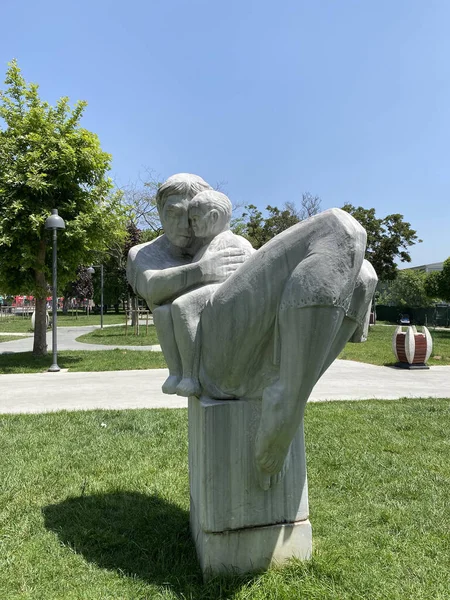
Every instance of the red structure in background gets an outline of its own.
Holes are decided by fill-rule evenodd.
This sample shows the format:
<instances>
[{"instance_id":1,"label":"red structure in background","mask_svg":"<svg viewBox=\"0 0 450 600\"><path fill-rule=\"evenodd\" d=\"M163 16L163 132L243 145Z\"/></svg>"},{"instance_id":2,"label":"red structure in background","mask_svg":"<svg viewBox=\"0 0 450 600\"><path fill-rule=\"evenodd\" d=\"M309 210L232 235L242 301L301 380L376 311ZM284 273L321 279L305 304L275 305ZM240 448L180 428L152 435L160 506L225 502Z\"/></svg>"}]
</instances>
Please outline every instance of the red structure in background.
<instances>
[{"instance_id":1,"label":"red structure in background","mask_svg":"<svg viewBox=\"0 0 450 600\"><path fill-rule=\"evenodd\" d=\"M34 308L35 300L34 296L21 295L17 295L13 298L11 306L14 308L28 308L26 307ZM58 298L58 307L62 307L63 298ZM52 299L51 296L46 298L47 304L51 303Z\"/></svg>"},{"instance_id":2,"label":"red structure in background","mask_svg":"<svg viewBox=\"0 0 450 600\"><path fill-rule=\"evenodd\" d=\"M398 362L396 366L403 368L414 369L425 369L430 368L425 364L431 355L432 347L432 338L427 328L423 326L423 330L420 334L414 326L408 326L405 332L401 326L396 329L393 338L393 350Z\"/></svg>"}]
</instances>

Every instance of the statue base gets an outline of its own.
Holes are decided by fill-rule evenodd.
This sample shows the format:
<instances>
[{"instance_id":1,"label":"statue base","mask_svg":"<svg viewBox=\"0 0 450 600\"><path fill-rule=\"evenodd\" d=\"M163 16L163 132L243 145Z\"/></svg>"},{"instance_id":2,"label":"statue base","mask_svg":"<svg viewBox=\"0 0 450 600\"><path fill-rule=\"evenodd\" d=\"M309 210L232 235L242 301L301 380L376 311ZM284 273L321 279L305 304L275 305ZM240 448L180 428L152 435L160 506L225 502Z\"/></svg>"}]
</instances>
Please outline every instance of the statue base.
<instances>
[{"instance_id":1,"label":"statue base","mask_svg":"<svg viewBox=\"0 0 450 600\"><path fill-rule=\"evenodd\" d=\"M312 529L309 520L301 521L297 523L281 524L225 531L220 533L205 532L198 522L191 502L191 531L195 541L197 554L205 579L221 573L240 573L254 571L265 570L272 564L280 564L294 557L303 560L310 559L312 548Z\"/></svg>"},{"instance_id":2,"label":"statue base","mask_svg":"<svg viewBox=\"0 0 450 600\"><path fill-rule=\"evenodd\" d=\"M303 426L300 427L291 445L285 475L281 481L265 491L260 487L254 462L254 444L261 413L261 400L240 400L220 401L191 397L189 401L189 462L190 484L190 522L200 564L205 576L228 571L243 572L265 569L272 563L281 563L292 557L307 559L311 556L312 546L311 526L308 517L308 501Z\"/></svg>"},{"instance_id":3,"label":"statue base","mask_svg":"<svg viewBox=\"0 0 450 600\"><path fill-rule=\"evenodd\" d=\"M413 363L397 362L395 365L396 368L399 368L413 370L428 370L430 367L424 363Z\"/></svg>"}]
</instances>

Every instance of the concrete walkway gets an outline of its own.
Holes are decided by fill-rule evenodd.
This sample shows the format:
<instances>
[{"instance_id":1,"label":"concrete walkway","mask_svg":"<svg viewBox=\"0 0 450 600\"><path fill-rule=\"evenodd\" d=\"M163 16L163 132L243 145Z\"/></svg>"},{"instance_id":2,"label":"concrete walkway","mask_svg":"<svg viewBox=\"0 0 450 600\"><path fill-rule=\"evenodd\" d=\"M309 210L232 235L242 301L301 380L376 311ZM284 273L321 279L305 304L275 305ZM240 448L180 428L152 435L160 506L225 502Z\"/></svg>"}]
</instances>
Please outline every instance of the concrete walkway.
<instances>
[{"instance_id":1,"label":"concrete walkway","mask_svg":"<svg viewBox=\"0 0 450 600\"><path fill-rule=\"evenodd\" d=\"M80 327L58 327L58 334L57 341L58 351L67 350L86 350L90 351L99 350L109 350L118 348L122 349L124 346L118 345L92 344L77 342L75 338L100 328L99 326L82 326ZM5 353L27 352L32 351L33 345L33 334L26 334L30 337L24 337L21 339L8 342L0 342L0 354ZM149 346L126 346L126 350L145 350L160 351L160 345L153 345ZM52 345L52 333L50 329L47 333L47 342L49 351L51 351ZM114 327L117 325L107 325L105 327ZM12 333L6 335L21 335Z\"/></svg>"},{"instance_id":2,"label":"concrete walkway","mask_svg":"<svg viewBox=\"0 0 450 600\"><path fill-rule=\"evenodd\" d=\"M69 372L28 374L0 375L0 413L31 413L61 410L152 408L178 408L187 406L187 399L162 394L161 386L168 374L167 369L101 372ZM435 397L450 398L450 366L434 366L428 370L410 371L355 362L336 360L313 390L310 401L376 399L397 399L403 397ZM58 350L102 350L125 347L82 343L75 341L79 336L99 328L98 326L58 328ZM0 362L2 353L32 351L33 336L8 342L0 343ZM160 350L160 346L125 346L131 350ZM47 332L47 342L51 350L51 332Z\"/></svg>"},{"instance_id":3,"label":"concrete walkway","mask_svg":"<svg viewBox=\"0 0 450 600\"><path fill-rule=\"evenodd\" d=\"M60 410L108 409L154 408L175 408L188 406L186 399L162 394L161 385L169 373L166 369L152 370L118 371L110 372L68 372L13 375L0 375L0 413L33 413ZM396 399L404 397L435 397L450 398L450 367L434 366L429 370L409 371L354 362L336 360L314 389L309 401L375 399Z\"/></svg>"}]
</instances>

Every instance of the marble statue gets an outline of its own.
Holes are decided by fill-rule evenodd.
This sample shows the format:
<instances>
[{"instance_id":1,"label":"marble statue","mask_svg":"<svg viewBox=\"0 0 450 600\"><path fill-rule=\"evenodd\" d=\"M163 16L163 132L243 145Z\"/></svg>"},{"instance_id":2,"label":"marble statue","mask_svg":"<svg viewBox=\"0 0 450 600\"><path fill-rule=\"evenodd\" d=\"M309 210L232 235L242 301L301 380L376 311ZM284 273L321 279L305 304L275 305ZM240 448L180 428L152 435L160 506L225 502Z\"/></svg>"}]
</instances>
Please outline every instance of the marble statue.
<instances>
[{"instance_id":1,"label":"marble statue","mask_svg":"<svg viewBox=\"0 0 450 600\"><path fill-rule=\"evenodd\" d=\"M262 415L256 442L256 465L260 473L262 487L269 487L283 468L291 440L302 419L306 402L316 382L346 344L364 325L377 279L372 267L364 258L366 232L351 215L339 209L328 210L295 225L274 238L253 254L245 240L228 232L229 220L219 218L219 195L200 177L189 174L178 174L169 178L158 190L157 204L165 234L153 241L130 249L127 270L128 280L137 293L145 299L151 308L162 348L168 361L170 375L163 388L166 393L205 395L215 399L262 398ZM196 368L193 358L187 359L187 349L199 348Z\"/></svg>"},{"instance_id":2,"label":"marble statue","mask_svg":"<svg viewBox=\"0 0 450 600\"><path fill-rule=\"evenodd\" d=\"M170 372L162 391L189 397L189 459L192 531L203 573L235 569L242 571L258 569L294 556L303 559L311 556L312 536L309 520L303 426L304 408L315 384L349 341L363 341L367 335L371 301L378 277L364 256L367 233L350 214L338 209L328 210L301 222L273 238L259 250L254 252L247 240L230 232L231 202L196 175L182 173L170 177L158 190L156 201L165 234L155 240L130 249L126 273L131 286L149 305Z\"/></svg>"}]
</instances>

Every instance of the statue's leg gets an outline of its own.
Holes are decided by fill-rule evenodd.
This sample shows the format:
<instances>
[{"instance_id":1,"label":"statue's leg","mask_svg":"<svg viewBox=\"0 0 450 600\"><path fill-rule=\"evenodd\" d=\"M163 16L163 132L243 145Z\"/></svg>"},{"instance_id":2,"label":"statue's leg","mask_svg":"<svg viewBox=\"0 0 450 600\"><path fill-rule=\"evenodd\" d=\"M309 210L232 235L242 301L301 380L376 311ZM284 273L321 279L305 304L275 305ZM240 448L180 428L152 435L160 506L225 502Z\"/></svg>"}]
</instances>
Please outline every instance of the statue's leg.
<instances>
[{"instance_id":1,"label":"statue's leg","mask_svg":"<svg viewBox=\"0 0 450 600\"><path fill-rule=\"evenodd\" d=\"M369 319L372 300L378 280L377 276L371 264L366 260L364 260L356 282L351 301L350 306L344 319L342 325L332 343L329 354L324 364L320 376L325 372L332 363L339 355L348 341L358 342L365 341L367 338L368 318Z\"/></svg>"},{"instance_id":2,"label":"statue's leg","mask_svg":"<svg viewBox=\"0 0 450 600\"><path fill-rule=\"evenodd\" d=\"M212 293L217 289L218 285L208 285L190 292L176 299L172 304L172 316L174 327L174 333L178 350L181 358L182 370L182 380L177 384L176 392L178 395L187 397L200 395L201 389L198 377L199 346L200 316L207 302L211 297Z\"/></svg>"},{"instance_id":3,"label":"statue's leg","mask_svg":"<svg viewBox=\"0 0 450 600\"><path fill-rule=\"evenodd\" d=\"M318 379L335 359L355 331L363 322L372 298L377 280L374 270L368 262L364 261L356 279L349 305L345 310L345 302L320 306L300 306L312 299L317 298L314 291L318 281L317 274L333 282L339 299L337 283L341 277L344 296L346 281L352 277L351 268L346 275L335 271L331 263L327 269L323 268L323 257L314 254L301 263L293 273L283 293L279 312L280 358L280 372L278 381L264 390L261 421L257 437L256 450L256 460L262 486L268 487L274 480L274 476L282 470L293 437L302 420L305 406L311 392Z\"/></svg>"},{"instance_id":4,"label":"statue's leg","mask_svg":"<svg viewBox=\"0 0 450 600\"><path fill-rule=\"evenodd\" d=\"M357 276L363 261L366 237L364 230L349 214L334 208L302 222L275 237L253 255L228 279L222 284L202 313L200 379L207 394L214 398L258 398L279 376L279 356L277 338L279 309L287 284L291 285L291 298L295 309L300 298L304 307L313 305L330 306L343 296L348 303L342 306L348 307ZM316 257L310 269L297 269L312 257ZM277 355L274 360L274 347Z\"/></svg>"},{"instance_id":5,"label":"statue's leg","mask_svg":"<svg viewBox=\"0 0 450 600\"><path fill-rule=\"evenodd\" d=\"M181 379L182 368L181 361L174 334L174 329L171 311L171 304L167 304L154 308L153 313L154 324L156 328L160 344L169 369L169 376L164 383L162 387L163 393L170 394L175 394L177 386Z\"/></svg>"},{"instance_id":6,"label":"statue's leg","mask_svg":"<svg viewBox=\"0 0 450 600\"><path fill-rule=\"evenodd\" d=\"M256 465L259 470L261 485L266 486L271 484L270 477L280 472L283 467L292 440L302 421L306 403L312 390L332 355L333 343L341 328L350 303L362 262L363 248L349 237L345 255L341 252L336 241L339 237L338 232L324 245L318 236L309 254L292 272L283 290L278 313L278 327L280 343L279 379L264 389L262 399L262 414L256 442Z\"/></svg>"},{"instance_id":7,"label":"statue's leg","mask_svg":"<svg viewBox=\"0 0 450 600\"><path fill-rule=\"evenodd\" d=\"M279 311L279 328L281 341L279 378L275 383L264 390L262 400L262 413L256 443L256 465L262 476L261 482L264 487L270 487L270 477L281 471L292 440L302 421L307 400L322 371L324 363L330 352L332 341L342 325L345 313L343 308L335 306L311 306L301 308L289 307Z\"/></svg>"}]
</instances>

